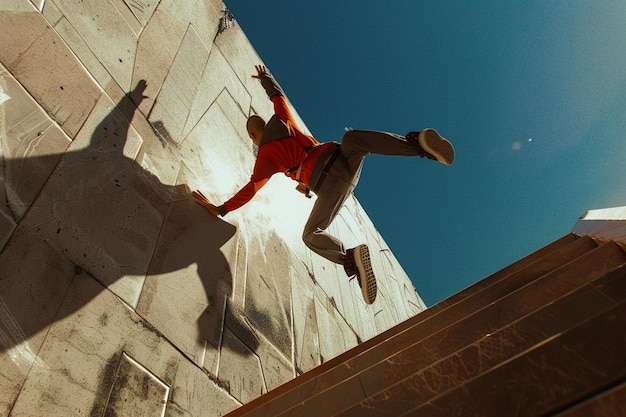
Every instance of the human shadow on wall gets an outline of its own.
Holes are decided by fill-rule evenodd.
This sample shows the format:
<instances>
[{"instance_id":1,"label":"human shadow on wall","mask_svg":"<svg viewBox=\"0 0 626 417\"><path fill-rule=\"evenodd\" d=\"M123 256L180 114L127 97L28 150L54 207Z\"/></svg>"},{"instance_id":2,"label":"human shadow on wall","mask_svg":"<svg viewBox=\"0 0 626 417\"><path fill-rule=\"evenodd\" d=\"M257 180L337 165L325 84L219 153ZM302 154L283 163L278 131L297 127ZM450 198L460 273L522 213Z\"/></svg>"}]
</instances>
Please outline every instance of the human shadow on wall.
<instances>
[{"instance_id":1,"label":"human shadow on wall","mask_svg":"<svg viewBox=\"0 0 626 417\"><path fill-rule=\"evenodd\" d=\"M144 276L173 273L196 264L198 276L211 304L220 305L232 293L232 278L227 260L220 249L234 236L235 227L209 214L192 200L186 185L167 185L133 159L141 141L136 133L129 135L131 122L147 84L141 80L134 90L122 98L113 109L96 106L92 112L102 111L103 117L89 138L82 138L80 133L64 154L40 157L27 161L17 159L5 160L5 172L16 172L25 166L53 166L58 163L35 201L25 214L9 242L0 252L0 308L0 352L20 344L51 324L73 313L92 300L107 286L131 304L138 302L147 310L151 301L139 297ZM19 306L33 301L31 294L35 292L46 294L51 286L71 285L71 278L65 284L51 283L46 275L27 277L31 282L22 282L22 266L15 258L19 238L43 240L60 255L73 262L76 275L90 274L104 285L97 293L81 294L79 300L67 300L60 296L56 305L42 315L35 304L26 309ZM207 329L205 325L223 319L215 316L207 322L207 312L199 313L200 338L206 338L213 343L217 329ZM186 283L168 282L169 288L183 287ZM214 307L215 314L224 314L222 308ZM63 289L55 288L55 292L64 294ZM9 189L13 186L9 181L5 186ZM98 117L95 113L87 122ZM169 320L183 320L180 316Z\"/></svg>"}]
</instances>

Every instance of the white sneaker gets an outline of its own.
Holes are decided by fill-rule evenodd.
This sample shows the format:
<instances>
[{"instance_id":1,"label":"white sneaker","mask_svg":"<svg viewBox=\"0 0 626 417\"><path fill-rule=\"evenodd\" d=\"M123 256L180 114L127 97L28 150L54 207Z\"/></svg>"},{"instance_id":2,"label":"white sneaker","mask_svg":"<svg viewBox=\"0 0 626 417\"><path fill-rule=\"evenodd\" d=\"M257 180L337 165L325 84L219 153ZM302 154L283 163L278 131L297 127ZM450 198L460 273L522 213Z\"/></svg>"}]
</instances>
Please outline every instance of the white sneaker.
<instances>
[{"instance_id":1,"label":"white sneaker","mask_svg":"<svg viewBox=\"0 0 626 417\"><path fill-rule=\"evenodd\" d=\"M417 149L421 157L426 157L430 159L436 160L444 164L449 165L453 163L455 156L454 148L450 142L444 138L434 129L426 129L420 132L409 132L406 136L407 142Z\"/></svg>"},{"instance_id":2,"label":"white sneaker","mask_svg":"<svg viewBox=\"0 0 626 417\"><path fill-rule=\"evenodd\" d=\"M367 304L371 304L375 301L377 293L377 286L375 276L371 264L370 256L368 246L363 244L347 251L346 262L344 265L346 272L349 276L356 275L362 292L363 299Z\"/></svg>"}]
</instances>

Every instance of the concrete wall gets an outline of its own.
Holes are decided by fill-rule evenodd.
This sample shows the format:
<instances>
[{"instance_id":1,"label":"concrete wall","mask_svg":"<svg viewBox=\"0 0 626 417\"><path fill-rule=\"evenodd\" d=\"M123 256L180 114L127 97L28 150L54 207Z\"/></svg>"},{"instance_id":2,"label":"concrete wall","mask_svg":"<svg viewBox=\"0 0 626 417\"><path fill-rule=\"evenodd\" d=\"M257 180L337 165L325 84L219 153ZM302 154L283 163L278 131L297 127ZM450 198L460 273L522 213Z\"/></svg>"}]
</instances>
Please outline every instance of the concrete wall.
<instances>
[{"instance_id":1,"label":"concrete wall","mask_svg":"<svg viewBox=\"0 0 626 417\"><path fill-rule=\"evenodd\" d=\"M88 416L117 415L218 416L244 403L426 308L412 284L355 198L348 199L331 228L348 246L369 243L380 291L374 305L364 305L357 283L346 278L343 269L311 253L299 239L313 201L303 197L286 178L277 175L247 206L221 219L212 217L189 197L189 190L199 189L219 204L247 182L255 158L244 126L249 114L271 115L272 107L258 81L249 76L262 61L221 1L127 0L0 0L0 416Z\"/></svg>"}]
</instances>

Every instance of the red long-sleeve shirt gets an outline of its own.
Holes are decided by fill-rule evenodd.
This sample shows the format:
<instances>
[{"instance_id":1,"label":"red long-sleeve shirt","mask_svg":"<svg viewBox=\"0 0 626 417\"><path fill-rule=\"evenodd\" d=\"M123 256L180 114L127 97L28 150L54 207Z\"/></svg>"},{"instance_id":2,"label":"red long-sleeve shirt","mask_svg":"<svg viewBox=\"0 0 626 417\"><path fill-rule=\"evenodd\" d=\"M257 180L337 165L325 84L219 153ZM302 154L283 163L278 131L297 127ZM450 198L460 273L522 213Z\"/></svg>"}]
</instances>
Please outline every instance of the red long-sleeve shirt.
<instances>
[{"instance_id":1,"label":"red long-sleeve shirt","mask_svg":"<svg viewBox=\"0 0 626 417\"><path fill-rule=\"evenodd\" d=\"M313 166L321 153L333 144L329 143L320 144L315 138L300 131L287 105L284 95L276 95L271 98L274 105L274 114L287 125L290 135L283 138L274 139L260 146L250 181L230 199L222 205L226 212L235 210L250 201L259 189L276 173L283 173L290 169L302 165L300 173L300 181L308 185ZM296 181L296 172L291 172L290 177Z\"/></svg>"}]
</instances>

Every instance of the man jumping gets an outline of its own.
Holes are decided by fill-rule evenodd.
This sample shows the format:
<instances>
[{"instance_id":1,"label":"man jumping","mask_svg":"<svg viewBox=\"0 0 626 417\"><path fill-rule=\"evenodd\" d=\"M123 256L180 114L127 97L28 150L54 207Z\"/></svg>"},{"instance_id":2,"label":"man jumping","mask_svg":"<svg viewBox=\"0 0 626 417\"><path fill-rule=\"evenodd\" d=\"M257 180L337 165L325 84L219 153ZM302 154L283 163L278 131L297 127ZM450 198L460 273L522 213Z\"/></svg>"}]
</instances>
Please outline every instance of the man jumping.
<instances>
[{"instance_id":1,"label":"man jumping","mask_svg":"<svg viewBox=\"0 0 626 417\"><path fill-rule=\"evenodd\" d=\"M326 231L341 207L356 185L365 156L371 154L417 156L434 160L450 166L455 157L453 145L431 128L418 132L409 132L406 136L376 131L350 130L345 133L340 144L335 142L321 143L311 136L304 134L298 127L289 109L283 91L264 66L258 65L254 77L260 80L274 106L274 115L267 121L256 115L249 117L246 126L249 136L254 144L258 146L258 153L250 181L228 201L219 206L212 205L203 193L197 190L192 193L193 197L214 216L223 216L247 203L274 174L281 172L298 182L298 190L309 196L310 190L318 196L303 231L303 241L312 251L335 263L343 265L348 277L357 276L363 297L367 304L373 303L377 294L376 279L371 265L368 247L364 244L348 249L336 238Z\"/></svg>"}]
</instances>

